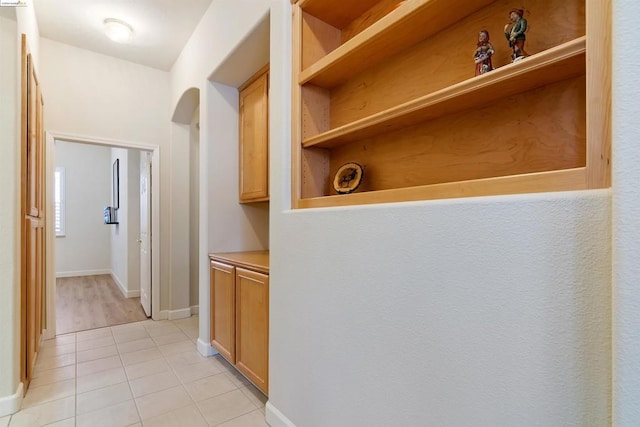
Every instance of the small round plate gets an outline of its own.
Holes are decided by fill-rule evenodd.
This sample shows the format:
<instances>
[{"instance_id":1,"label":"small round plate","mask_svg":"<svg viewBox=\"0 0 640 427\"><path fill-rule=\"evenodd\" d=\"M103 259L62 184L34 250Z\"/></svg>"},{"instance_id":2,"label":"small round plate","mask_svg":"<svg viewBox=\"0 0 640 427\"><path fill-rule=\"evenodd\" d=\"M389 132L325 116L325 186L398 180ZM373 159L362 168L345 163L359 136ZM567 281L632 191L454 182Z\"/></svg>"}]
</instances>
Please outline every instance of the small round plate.
<instances>
[{"instance_id":1,"label":"small round plate","mask_svg":"<svg viewBox=\"0 0 640 427\"><path fill-rule=\"evenodd\" d=\"M362 180L364 171L362 166L358 163L350 162L341 166L336 173L333 182L333 186L338 194L346 194L354 192L358 187Z\"/></svg>"}]
</instances>

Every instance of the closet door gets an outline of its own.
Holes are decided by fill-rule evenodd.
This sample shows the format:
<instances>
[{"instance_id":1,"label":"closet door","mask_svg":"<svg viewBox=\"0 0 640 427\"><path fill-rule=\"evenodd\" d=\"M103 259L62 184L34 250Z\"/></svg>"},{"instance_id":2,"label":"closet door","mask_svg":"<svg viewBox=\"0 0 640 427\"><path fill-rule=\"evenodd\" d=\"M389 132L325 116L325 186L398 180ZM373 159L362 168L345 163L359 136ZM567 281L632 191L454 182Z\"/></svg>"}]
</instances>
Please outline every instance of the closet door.
<instances>
[{"instance_id":1,"label":"closet door","mask_svg":"<svg viewBox=\"0 0 640 427\"><path fill-rule=\"evenodd\" d=\"M22 67L21 158L21 211L22 215L21 238L21 361L22 365L21 378L26 390L31 380L43 329L45 280L45 244L44 191L45 185L44 166L45 162L43 101L32 58L28 51L24 34L22 40Z\"/></svg>"},{"instance_id":2,"label":"closet door","mask_svg":"<svg viewBox=\"0 0 640 427\"><path fill-rule=\"evenodd\" d=\"M26 374L28 379L31 380L38 350L41 333L42 289L42 281L43 277L42 270L43 262L42 258L43 228L40 220L36 218L26 217L25 224L27 230L26 249L26 311L27 315L26 322Z\"/></svg>"}]
</instances>

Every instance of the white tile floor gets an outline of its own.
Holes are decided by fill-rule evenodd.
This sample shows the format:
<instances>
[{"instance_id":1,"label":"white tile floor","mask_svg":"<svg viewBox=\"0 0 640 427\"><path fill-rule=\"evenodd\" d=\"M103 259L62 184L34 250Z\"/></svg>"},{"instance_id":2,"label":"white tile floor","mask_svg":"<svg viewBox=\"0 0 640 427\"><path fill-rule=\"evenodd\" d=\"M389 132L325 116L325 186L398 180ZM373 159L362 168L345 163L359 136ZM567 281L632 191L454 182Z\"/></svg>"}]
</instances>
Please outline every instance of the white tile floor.
<instances>
[{"instance_id":1,"label":"white tile floor","mask_svg":"<svg viewBox=\"0 0 640 427\"><path fill-rule=\"evenodd\" d=\"M172 321L146 321L64 335L42 343L32 382L23 402L21 411L9 417L0 418L0 427L39 426L74 427L173 426L269 427L264 418L265 396L252 385L220 356L202 357L196 350L198 323L197 315L190 318Z\"/></svg>"}]
</instances>

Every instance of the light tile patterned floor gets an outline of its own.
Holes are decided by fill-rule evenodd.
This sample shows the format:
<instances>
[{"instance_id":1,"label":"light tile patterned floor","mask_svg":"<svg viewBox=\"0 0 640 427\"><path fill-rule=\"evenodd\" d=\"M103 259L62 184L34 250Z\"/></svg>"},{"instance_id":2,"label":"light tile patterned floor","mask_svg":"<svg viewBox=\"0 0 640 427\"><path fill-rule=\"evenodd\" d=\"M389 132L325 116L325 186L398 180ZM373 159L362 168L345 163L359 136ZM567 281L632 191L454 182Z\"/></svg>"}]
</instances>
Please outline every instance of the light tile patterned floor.
<instances>
[{"instance_id":1,"label":"light tile patterned floor","mask_svg":"<svg viewBox=\"0 0 640 427\"><path fill-rule=\"evenodd\" d=\"M169 427L174 426L269 427L264 418L265 396L252 385L220 356L202 357L196 350L198 318L194 317L172 321L146 321L64 335L43 342L31 385L25 397L21 411L10 417L0 418L0 427L43 426L68 427L102 427L134 426Z\"/></svg>"}]
</instances>

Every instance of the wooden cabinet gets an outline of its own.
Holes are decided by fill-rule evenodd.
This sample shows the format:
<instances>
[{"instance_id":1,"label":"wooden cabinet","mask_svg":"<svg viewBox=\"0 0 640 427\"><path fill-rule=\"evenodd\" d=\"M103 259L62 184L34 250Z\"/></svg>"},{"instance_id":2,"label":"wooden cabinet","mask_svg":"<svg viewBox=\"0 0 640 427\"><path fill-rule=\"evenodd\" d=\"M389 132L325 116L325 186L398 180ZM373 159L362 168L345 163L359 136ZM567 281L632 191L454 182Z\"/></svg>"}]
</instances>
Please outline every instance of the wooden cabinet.
<instances>
[{"instance_id":1,"label":"wooden cabinet","mask_svg":"<svg viewBox=\"0 0 640 427\"><path fill-rule=\"evenodd\" d=\"M268 317L269 297L269 275L238 267L236 271L236 367L259 388L267 394L268 388L268 329L269 321Z\"/></svg>"},{"instance_id":2,"label":"wooden cabinet","mask_svg":"<svg viewBox=\"0 0 640 427\"><path fill-rule=\"evenodd\" d=\"M511 51L503 32L513 4L504 0L299 0L294 4L293 125L293 207L302 208L487 195L601 188L610 186L611 1L594 0L542 0L529 4L524 16L530 24L525 47L530 56L511 64ZM364 180L355 194L338 195L331 185L335 172L345 163L356 162L364 166ZM492 59L495 70L476 77L473 56L479 30L487 29L496 52Z\"/></svg>"},{"instance_id":3,"label":"wooden cabinet","mask_svg":"<svg viewBox=\"0 0 640 427\"><path fill-rule=\"evenodd\" d=\"M210 254L211 302L211 345L262 391L268 393L269 280L269 256L267 251L253 252L225 253Z\"/></svg>"},{"instance_id":4,"label":"wooden cabinet","mask_svg":"<svg viewBox=\"0 0 640 427\"><path fill-rule=\"evenodd\" d=\"M232 363L235 363L235 292L235 269L233 266L214 261L210 261L211 309L211 343L220 353L224 357Z\"/></svg>"},{"instance_id":5,"label":"wooden cabinet","mask_svg":"<svg viewBox=\"0 0 640 427\"><path fill-rule=\"evenodd\" d=\"M269 200L269 138L268 115L268 66L256 74L239 88L239 121L240 125L239 132L240 137L239 150L239 199L241 203L265 201Z\"/></svg>"}]
</instances>

